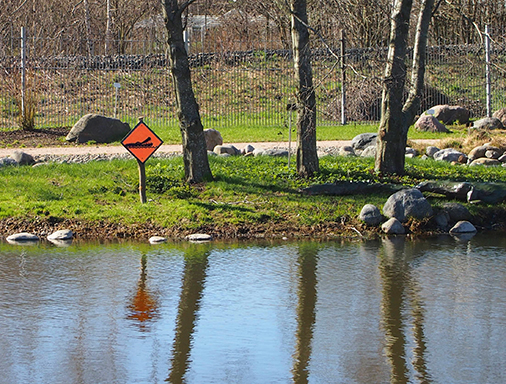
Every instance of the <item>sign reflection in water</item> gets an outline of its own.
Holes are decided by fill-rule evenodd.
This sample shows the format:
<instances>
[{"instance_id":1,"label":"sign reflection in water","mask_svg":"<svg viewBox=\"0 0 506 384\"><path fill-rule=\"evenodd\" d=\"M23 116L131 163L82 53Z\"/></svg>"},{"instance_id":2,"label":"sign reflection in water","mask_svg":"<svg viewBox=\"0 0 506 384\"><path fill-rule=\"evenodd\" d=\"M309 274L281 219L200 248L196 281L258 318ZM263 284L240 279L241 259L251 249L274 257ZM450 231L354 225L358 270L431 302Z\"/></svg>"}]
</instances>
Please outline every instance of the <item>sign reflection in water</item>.
<instances>
[{"instance_id":1,"label":"sign reflection in water","mask_svg":"<svg viewBox=\"0 0 506 384\"><path fill-rule=\"evenodd\" d=\"M354 243L301 243L228 245L214 244L145 246L141 245L91 246L74 245L65 249L52 248L48 244L23 248L0 243L0 383L48 382L55 383L183 383L409 383L506 383L503 359L506 354L506 241L499 237L478 237L460 242L451 238L411 241L400 238Z\"/></svg>"}]
</instances>

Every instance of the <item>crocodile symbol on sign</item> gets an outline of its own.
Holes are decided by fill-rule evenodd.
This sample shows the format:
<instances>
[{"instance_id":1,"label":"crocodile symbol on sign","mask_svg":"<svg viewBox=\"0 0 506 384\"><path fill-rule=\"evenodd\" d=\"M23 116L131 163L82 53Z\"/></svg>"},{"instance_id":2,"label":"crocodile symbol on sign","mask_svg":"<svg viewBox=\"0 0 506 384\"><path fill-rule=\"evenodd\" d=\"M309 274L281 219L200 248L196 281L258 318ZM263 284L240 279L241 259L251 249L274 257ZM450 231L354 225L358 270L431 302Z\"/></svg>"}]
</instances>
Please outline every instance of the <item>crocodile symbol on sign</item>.
<instances>
[{"instance_id":1,"label":"crocodile symbol on sign","mask_svg":"<svg viewBox=\"0 0 506 384\"><path fill-rule=\"evenodd\" d=\"M132 148L151 148L153 147L153 143L151 141L152 139L153 138L149 137L147 138L141 142L138 141L133 143L128 143L124 144L125 147Z\"/></svg>"}]
</instances>

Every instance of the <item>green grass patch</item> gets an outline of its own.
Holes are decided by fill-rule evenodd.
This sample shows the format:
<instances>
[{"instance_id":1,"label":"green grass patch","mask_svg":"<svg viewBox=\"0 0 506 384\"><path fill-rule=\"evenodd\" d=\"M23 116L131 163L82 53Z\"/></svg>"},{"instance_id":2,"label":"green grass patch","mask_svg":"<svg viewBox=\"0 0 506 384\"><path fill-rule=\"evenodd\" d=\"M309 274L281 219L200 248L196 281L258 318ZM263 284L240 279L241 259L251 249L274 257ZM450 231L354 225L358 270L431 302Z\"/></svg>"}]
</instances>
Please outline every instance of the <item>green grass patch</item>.
<instances>
[{"instance_id":1,"label":"green grass patch","mask_svg":"<svg viewBox=\"0 0 506 384\"><path fill-rule=\"evenodd\" d=\"M300 194L299 189L314 184L333 182L345 180L403 184L413 186L422 181L436 179L483 182L500 181L506 179L506 170L501 167L488 168L457 166L431 160L407 159L405 176L384 178L377 175L373 170L373 159L349 158L327 156L320 159L320 172L311 180L300 179L297 175L294 167L287 168L287 159L264 157L210 157L214 180L203 185L189 186L182 182L183 166L181 158L167 159L152 159L147 162L147 204L139 203L137 163L132 160L119 160L81 164L50 164L37 167L0 167L0 219L11 217L48 217L98 221L102 220L127 224L150 222L161 226L185 229L196 229L206 225L218 225L222 224L243 226L289 224L295 226L310 226L331 222L339 222L344 217L355 217L366 202L382 207L388 196L384 194L345 196L308 196Z\"/></svg>"}]
</instances>

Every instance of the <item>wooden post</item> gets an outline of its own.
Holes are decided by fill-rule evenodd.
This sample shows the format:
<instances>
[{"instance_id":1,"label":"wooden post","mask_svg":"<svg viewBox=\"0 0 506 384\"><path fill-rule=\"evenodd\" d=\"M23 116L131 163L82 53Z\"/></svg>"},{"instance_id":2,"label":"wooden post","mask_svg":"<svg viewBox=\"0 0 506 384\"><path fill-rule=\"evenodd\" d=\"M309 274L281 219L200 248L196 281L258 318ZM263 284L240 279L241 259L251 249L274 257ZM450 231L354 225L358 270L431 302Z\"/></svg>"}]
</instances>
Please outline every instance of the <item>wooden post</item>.
<instances>
[{"instance_id":1,"label":"wooden post","mask_svg":"<svg viewBox=\"0 0 506 384\"><path fill-rule=\"evenodd\" d=\"M139 160L137 160L139 171L139 190L140 200L142 204L146 203L146 179L145 168L145 164Z\"/></svg>"}]
</instances>

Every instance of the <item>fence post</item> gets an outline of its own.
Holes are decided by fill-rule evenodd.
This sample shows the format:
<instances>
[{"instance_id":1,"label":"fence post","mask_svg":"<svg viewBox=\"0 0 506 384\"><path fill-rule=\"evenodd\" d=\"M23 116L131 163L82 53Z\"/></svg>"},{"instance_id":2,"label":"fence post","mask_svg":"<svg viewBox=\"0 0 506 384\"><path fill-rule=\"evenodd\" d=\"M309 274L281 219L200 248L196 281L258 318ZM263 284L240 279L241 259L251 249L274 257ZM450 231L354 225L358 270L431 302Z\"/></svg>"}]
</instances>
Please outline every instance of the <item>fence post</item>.
<instances>
[{"instance_id":1,"label":"fence post","mask_svg":"<svg viewBox=\"0 0 506 384\"><path fill-rule=\"evenodd\" d=\"M25 98L26 78L26 40L26 31L25 27L21 27L21 113L22 121L26 120L25 119Z\"/></svg>"},{"instance_id":2,"label":"fence post","mask_svg":"<svg viewBox=\"0 0 506 384\"><path fill-rule=\"evenodd\" d=\"M490 42L489 27L487 24L485 27L485 47L486 69L486 99L487 117L492 117L491 89L491 81L490 58Z\"/></svg>"},{"instance_id":3,"label":"fence post","mask_svg":"<svg viewBox=\"0 0 506 384\"><path fill-rule=\"evenodd\" d=\"M341 30L340 42L341 58L341 91L342 89L341 96L341 124L345 126L347 122L346 119L346 76L345 53L345 31Z\"/></svg>"}]
</instances>

